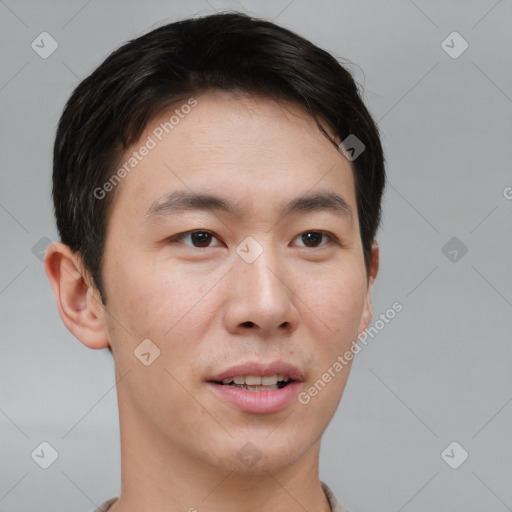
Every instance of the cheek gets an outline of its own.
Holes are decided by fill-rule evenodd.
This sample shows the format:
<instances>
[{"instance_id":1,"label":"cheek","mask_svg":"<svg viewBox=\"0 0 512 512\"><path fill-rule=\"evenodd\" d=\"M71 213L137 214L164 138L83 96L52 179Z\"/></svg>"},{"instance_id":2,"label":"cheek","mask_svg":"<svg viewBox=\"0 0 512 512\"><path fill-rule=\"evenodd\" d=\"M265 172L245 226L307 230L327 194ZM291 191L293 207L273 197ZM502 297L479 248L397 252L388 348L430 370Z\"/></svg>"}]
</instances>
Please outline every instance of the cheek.
<instances>
[{"instance_id":1,"label":"cheek","mask_svg":"<svg viewBox=\"0 0 512 512\"><path fill-rule=\"evenodd\" d=\"M155 264L149 259L126 257L121 263L110 269L108 284L109 298L108 309L111 316L123 323L135 341L150 337L158 346L171 346L176 337L180 338L183 331L187 332L187 337L193 340L201 326L207 324L212 307L207 306L208 298L202 299L211 285L205 276L187 276L176 266L166 266L161 263Z\"/></svg>"},{"instance_id":2,"label":"cheek","mask_svg":"<svg viewBox=\"0 0 512 512\"><path fill-rule=\"evenodd\" d=\"M358 328L366 295L366 280L365 275L358 267L346 268L339 266L322 273L312 274L298 289L297 294L300 300L305 304L306 310L321 330L328 334L327 338L332 341L333 345L337 345L348 337L354 338Z\"/></svg>"},{"instance_id":3,"label":"cheek","mask_svg":"<svg viewBox=\"0 0 512 512\"><path fill-rule=\"evenodd\" d=\"M357 335L366 295L366 275L355 266L349 271L340 267L327 273L314 275L301 287L300 297L306 305L303 309L302 317L307 319L313 357L308 379L308 385L301 396L304 401L300 402L309 413L303 421L311 421L312 429L316 429L319 437L333 416L343 394L351 369L353 358L352 352L345 360L343 355L350 351L352 343L356 341Z\"/></svg>"}]
</instances>

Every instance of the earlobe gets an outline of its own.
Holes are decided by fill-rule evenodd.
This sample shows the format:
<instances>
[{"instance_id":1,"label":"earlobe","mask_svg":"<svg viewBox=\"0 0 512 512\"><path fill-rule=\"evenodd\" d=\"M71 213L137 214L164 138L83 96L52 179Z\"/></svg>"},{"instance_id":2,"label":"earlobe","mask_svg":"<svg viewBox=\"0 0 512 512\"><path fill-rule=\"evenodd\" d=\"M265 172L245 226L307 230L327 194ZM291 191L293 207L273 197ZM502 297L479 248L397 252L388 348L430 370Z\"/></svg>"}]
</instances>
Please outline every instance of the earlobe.
<instances>
[{"instance_id":1,"label":"earlobe","mask_svg":"<svg viewBox=\"0 0 512 512\"><path fill-rule=\"evenodd\" d=\"M370 268L369 275L369 288L372 286L377 276L379 268L379 259L380 255L379 250L379 246L375 240L372 244L372 255Z\"/></svg>"},{"instance_id":2,"label":"earlobe","mask_svg":"<svg viewBox=\"0 0 512 512\"><path fill-rule=\"evenodd\" d=\"M104 323L105 312L97 291L85 276L80 257L66 245L56 241L48 247L44 262L45 271L54 292L61 319L68 329L81 343L92 349L101 349L109 347L109 343Z\"/></svg>"},{"instance_id":3,"label":"earlobe","mask_svg":"<svg viewBox=\"0 0 512 512\"><path fill-rule=\"evenodd\" d=\"M371 294L374 282L377 276L379 265L379 248L377 242L374 241L372 245L372 257L368 277L367 294L366 294L364 307L359 327L358 334L359 335L367 329L371 321L373 312L372 309L372 296Z\"/></svg>"}]
</instances>

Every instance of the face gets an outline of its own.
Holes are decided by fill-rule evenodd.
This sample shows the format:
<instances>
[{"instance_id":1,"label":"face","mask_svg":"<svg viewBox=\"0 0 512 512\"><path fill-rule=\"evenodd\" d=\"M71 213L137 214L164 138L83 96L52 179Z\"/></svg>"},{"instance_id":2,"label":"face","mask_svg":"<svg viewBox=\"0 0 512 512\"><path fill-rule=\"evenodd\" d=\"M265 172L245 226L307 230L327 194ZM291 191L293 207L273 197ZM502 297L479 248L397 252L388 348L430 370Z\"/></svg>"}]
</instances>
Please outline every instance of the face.
<instances>
[{"instance_id":1,"label":"face","mask_svg":"<svg viewBox=\"0 0 512 512\"><path fill-rule=\"evenodd\" d=\"M190 109L176 106L153 121L123 161L145 144L151 147L118 185L108 226L103 268L108 313L103 320L114 353L117 376L127 375L118 389L120 412L148 438L159 439L172 455L193 458L226 470L274 471L289 466L316 447L341 398L350 369L349 363L307 401L304 394L330 369L369 323L371 304L359 230L354 181L350 163L318 129L314 120L296 106L279 104L268 99L244 98L218 92L195 97L197 104ZM176 109L180 111L179 122L166 132L162 127ZM246 464L248 453L257 464Z\"/></svg>"}]
</instances>

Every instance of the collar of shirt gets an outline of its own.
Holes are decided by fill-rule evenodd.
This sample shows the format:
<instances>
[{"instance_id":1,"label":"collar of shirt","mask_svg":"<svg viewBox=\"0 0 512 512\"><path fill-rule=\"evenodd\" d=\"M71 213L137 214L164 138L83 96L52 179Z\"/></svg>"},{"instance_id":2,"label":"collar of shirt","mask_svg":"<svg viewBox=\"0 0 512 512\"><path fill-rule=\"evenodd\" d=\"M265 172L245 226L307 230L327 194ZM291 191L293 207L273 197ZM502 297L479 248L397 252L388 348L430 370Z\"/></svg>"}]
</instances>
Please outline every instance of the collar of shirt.
<instances>
[{"instance_id":1,"label":"collar of shirt","mask_svg":"<svg viewBox=\"0 0 512 512\"><path fill-rule=\"evenodd\" d=\"M328 500L329 504L331 508L331 512L349 512L346 508L342 507L337 501L333 493L329 487L325 483L321 481L321 485L324 492ZM97 508L90 512L107 512L110 508L118 499L118 497L113 497L103 503Z\"/></svg>"}]
</instances>

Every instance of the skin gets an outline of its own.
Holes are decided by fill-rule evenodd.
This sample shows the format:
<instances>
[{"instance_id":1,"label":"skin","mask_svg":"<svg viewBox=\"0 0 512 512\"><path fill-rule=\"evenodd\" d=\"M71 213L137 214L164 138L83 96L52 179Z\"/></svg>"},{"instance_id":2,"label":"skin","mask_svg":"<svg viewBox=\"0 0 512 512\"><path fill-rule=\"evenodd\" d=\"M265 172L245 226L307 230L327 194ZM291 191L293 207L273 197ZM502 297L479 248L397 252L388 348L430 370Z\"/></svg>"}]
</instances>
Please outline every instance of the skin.
<instances>
[{"instance_id":1,"label":"skin","mask_svg":"<svg viewBox=\"0 0 512 512\"><path fill-rule=\"evenodd\" d=\"M115 361L122 448L122 487L119 501L110 509L114 512L133 512L142 510L255 511L330 511L320 484L318 468L320 440L341 399L350 370L349 364L305 406L294 399L285 409L271 414L244 413L216 396L205 382L206 377L242 362L283 360L299 367L306 377L301 390L308 390L371 322L371 289L378 270L378 247L374 244L370 273L365 270L351 163L321 134L314 120L297 106L260 98L211 92L197 97L198 104L118 185L107 232L103 269L107 304L105 308L79 257L59 242L47 250L45 266L64 325L86 346L92 349L112 348ZM144 213L162 195L176 190L213 193L232 201L245 212L239 218L220 211L188 211L150 217ZM301 194L328 190L343 197L354 214L350 216L321 211L280 216L279 208ZM252 236L264 250L253 263L246 263L235 250L247 236ZM152 339L161 355L146 367L133 353L143 339ZM195 247L190 235L170 242L171 236L194 230L206 230L213 233L208 247ZM261 455L257 463L247 468L236 455L250 441ZM139 148L156 127L171 116L172 110L152 121L134 148ZM301 234L325 230L340 241L324 236L308 246Z\"/></svg>"}]
</instances>

